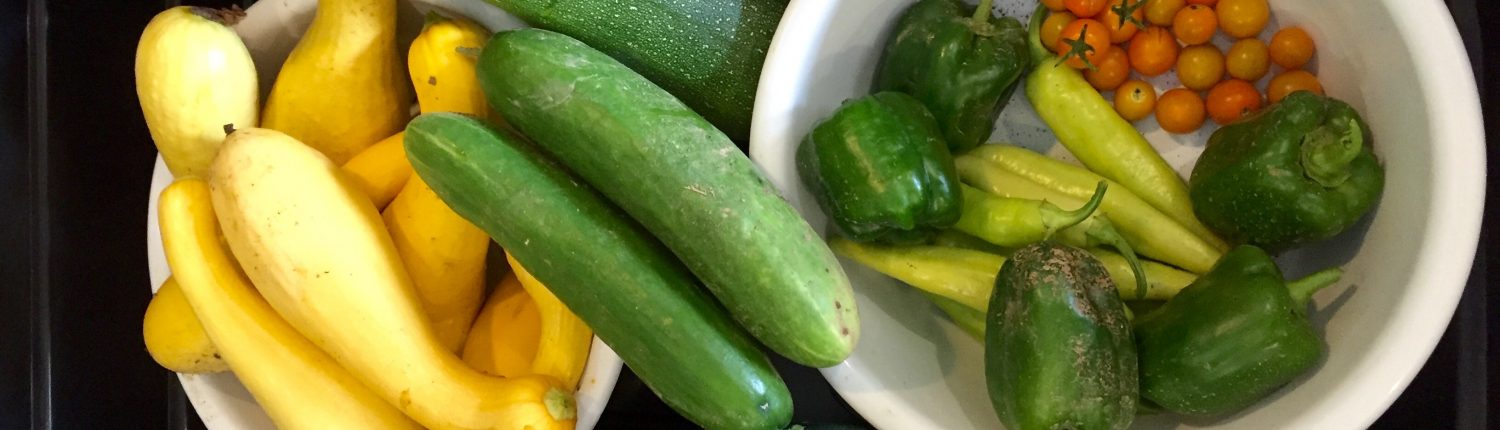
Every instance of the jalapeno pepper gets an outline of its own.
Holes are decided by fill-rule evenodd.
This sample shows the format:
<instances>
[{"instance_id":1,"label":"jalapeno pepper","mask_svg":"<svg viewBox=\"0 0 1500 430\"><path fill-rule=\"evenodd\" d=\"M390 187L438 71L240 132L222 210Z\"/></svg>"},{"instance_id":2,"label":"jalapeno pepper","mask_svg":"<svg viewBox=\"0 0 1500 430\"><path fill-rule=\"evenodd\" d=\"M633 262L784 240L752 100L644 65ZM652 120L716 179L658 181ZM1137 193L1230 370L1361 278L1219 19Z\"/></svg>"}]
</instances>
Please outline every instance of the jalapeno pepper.
<instances>
[{"instance_id":1,"label":"jalapeno pepper","mask_svg":"<svg viewBox=\"0 0 1500 430\"><path fill-rule=\"evenodd\" d=\"M910 94L922 101L938 120L950 149L957 153L988 140L998 115L1018 85L1019 79L1029 62L1025 41L1025 31L1019 21L1013 18L992 19L991 0L984 0L973 10L959 0L921 0L905 11L886 45L882 62L876 75L874 89L878 91L892 90Z\"/></svg>"},{"instance_id":2,"label":"jalapeno pepper","mask_svg":"<svg viewBox=\"0 0 1500 430\"><path fill-rule=\"evenodd\" d=\"M1235 242L1257 245L1273 252L1308 242L1329 238L1347 229L1373 207L1383 188L1383 170L1371 149L1370 129L1356 111L1345 102L1308 92L1296 92L1256 115L1218 129L1210 138L1193 171L1189 185L1195 212L1209 227Z\"/></svg>"},{"instance_id":3,"label":"jalapeno pepper","mask_svg":"<svg viewBox=\"0 0 1500 430\"><path fill-rule=\"evenodd\" d=\"M903 93L883 92L846 102L829 118L819 123L800 145L796 155L799 174L824 210L846 236L854 240L905 243L920 242L938 229L952 225L960 217L962 200L953 161L934 120L919 101Z\"/></svg>"},{"instance_id":4,"label":"jalapeno pepper","mask_svg":"<svg viewBox=\"0 0 1500 430\"><path fill-rule=\"evenodd\" d=\"M1141 396L1168 410L1188 415L1209 416L1228 414L1247 407L1312 368L1323 354L1322 343L1304 316L1306 305L1312 293L1337 281L1342 272L1334 267L1290 283L1284 283L1280 270L1264 250L1248 245L1234 248L1210 271L1159 308L1137 319L1135 329L1139 353Z\"/></svg>"}]
</instances>

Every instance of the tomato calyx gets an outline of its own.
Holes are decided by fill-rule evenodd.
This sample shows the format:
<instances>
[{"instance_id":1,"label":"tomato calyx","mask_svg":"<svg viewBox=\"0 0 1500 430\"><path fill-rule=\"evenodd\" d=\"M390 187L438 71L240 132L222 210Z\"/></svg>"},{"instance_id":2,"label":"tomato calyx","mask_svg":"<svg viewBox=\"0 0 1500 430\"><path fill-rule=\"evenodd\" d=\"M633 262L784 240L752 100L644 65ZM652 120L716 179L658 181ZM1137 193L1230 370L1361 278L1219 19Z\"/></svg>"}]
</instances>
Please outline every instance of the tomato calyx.
<instances>
[{"instance_id":1,"label":"tomato calyx","mask_svg":"<svg viewBox=\"0 0 1500 430\"><path fill-rule=\"evenodd\" d=\"M1097 50L1085 41L1088 29L1088 25L1084 23L1076 39L1061 37L1060 41L1068 46L1068 51L1064 53L1054 67L1064 64L1070 59L1076 57L1080 59L1088 70L1093 71L1098 71L1097 66L1088 58L1087 54Z\"/></svg>"},{"instance_id":2,"label":"tomato calyx","mask_svg":"<svg viewBox=\"0 0 1500 430\"><path fill-rule=\"evenodd\" d=\"M1145 5L1147 0L1140 0L1133 2L1130 0L1124 0L1119 3L1111 6L1111 10L1119 17L1119 21L1116 26L1123 28L1128 21L1139 29L1143 30L1147 28L1145 23L1133 16L1135 12Z\"/></svg>"}]
</instances>

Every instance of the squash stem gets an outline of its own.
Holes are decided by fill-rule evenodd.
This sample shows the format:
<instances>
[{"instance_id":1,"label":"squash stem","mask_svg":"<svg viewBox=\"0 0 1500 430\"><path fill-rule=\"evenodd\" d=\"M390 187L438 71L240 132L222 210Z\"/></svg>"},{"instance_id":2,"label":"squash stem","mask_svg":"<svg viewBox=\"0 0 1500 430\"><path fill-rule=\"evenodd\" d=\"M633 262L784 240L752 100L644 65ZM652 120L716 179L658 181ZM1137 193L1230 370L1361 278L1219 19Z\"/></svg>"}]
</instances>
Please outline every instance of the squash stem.
<instances>
[{"instance_id":1,"label":"squash stem","mask_svg":"<svg viewBox=\"0 0 1500 430\"><path fill-rule=\"evenodd\" d=\"M576 419L576 402L571 392L554 387L549 389L544 395L543 402L550 416L557 421L567 421Z\"/></svg>"}]
</instances>

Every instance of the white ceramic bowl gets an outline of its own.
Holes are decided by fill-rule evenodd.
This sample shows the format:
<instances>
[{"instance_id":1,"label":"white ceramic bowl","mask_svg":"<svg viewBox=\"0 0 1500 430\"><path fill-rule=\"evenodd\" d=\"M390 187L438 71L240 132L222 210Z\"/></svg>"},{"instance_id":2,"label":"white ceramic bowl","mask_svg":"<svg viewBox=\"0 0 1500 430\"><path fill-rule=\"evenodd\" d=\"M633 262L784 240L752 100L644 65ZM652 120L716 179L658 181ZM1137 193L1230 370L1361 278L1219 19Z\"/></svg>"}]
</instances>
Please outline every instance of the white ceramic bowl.
<instances>
[{"instance_id":1,"label":"white ceramic bowl","mask_svg":"<svg viewBox=\"0 0 1500 430\"><path fill-rule=\"evenodd\" d=\"M1314 429L1363 428L1375 420L1415 376L1443 332L1465 284L1477 241L1483 203L1485 156L1477 93L1467 57L1450 17L1441 0L1271 0L1274 27L1261 35L1266 40L1278 23L1305 27L1317 42L1316 70L1328 94L1353 104L1373 128L1376 152L1386 166L1387 185L1374 215L1339 237L1280 257L1288 276L1298 276L1327 265L1340 264L1348 271L1343 281L1315 296L1314 326L1325 338L1328 356L1315 370L1246 411L1214 422L1181 422L1165 416L1139 419L1136 428ZM847 362L822 371L838 392L870 423L885 429L940 429L999 428L984 387L981 345L948 322L914 290L846 260L844 266L854 284L863 321L861 342ZM843 100L866 95L887 34L911 0L793 0L780 26L761 77L751 136L751 154L785 196L814 226L823 227L827 221L794 172L794 148L817 121L831 114ZM1013 142L1069 159L1018 90L999 120L993 140ZM1174 137L1145 121L1139 127L1170 163L1186 175L1210 131ZM997 0L997 10L1026 22L1036 1ZM1164 79L1156 81L1158 92L1176 85Z\"/></svg>"},{"instance_id":2,"label":"white ceramic bowl","mask_svg":"<svg viewBox=\"0 0 1500 430\"><path fill-rule=\"evenodd\" d=\"M251 53L260 79L262 102L269 90L283 61L310 23L314 15L316 0L259 1L247 10L247 17L235 27ZM250 394L231 372L215 374L178 374L185 392L207 428L215 430L268 430L276 428ZM425 13L435 8L449 16L458 15L467 17L494 31L524 27L521 21L480 0L407 0L399 2L398 46L405 58L405 49L420 31ZM593 428L608 401L623 363L616 353L596 337L592 344L588 361L577 395L577 429L585 430ZM157 217L157 199L160 193L174 179L158 156L151 183L147 225L147 248L150 276L153 293L170 274L162 249Z\"/></svg>"}]
</instances>

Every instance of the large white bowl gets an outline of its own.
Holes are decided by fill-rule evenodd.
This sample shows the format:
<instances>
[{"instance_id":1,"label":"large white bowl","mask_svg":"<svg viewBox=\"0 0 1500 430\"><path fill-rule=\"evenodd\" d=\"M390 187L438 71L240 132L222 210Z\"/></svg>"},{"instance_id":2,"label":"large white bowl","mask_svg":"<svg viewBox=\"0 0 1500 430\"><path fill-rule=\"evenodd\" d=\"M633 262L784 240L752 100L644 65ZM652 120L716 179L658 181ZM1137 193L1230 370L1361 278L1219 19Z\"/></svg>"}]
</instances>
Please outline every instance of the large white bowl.
<instances>
[{"instance_id":1,"label":"large white bowl","mask_svg":"<svg viewBox=\"0 0 1500 430\"><path fill-rule=\"evenodd\" d=\"M1348 271L1343 281L1316 295L1313 324L1326 339L1328 356L1316 369L1245 412L1215 422L1181 422L1165 416L1138 419L1137 428L1334 429L1367 427L1389 406L1421 367L1444 330L1461 293L1473 257L1479 231L1484 185L1484 146L1477 93L1466 53L1441 0L1270 0L1278 23L1304 26L1318 43L1316 69L1328 94L1352 103L1373 127L1376 152L1387 168L1386 188L1374 216L1338 238L1281 257L1287 276L1297 276L1327 265L1340 264ZM846 362L822 371L838 392L869 422L886 429L940 429L999 428L984 387L981 345L959 331L912 289L847 261L844 266L854 284L863 322L861 343ZM793 0L782 22L763 70L752 127L750 153L791 203L815 226L824 227L826 219L795 174L794 148L817 121L831 114L844 99L866 95L885 40L898 15L912 0ZM1018 91L1000 118L993 140L1013 142L1069 159ZM1180 172L1188 173L1209 130L1175 138L1148 122L1140 125L1149 139ZM996 8L1025 22L1036 2L1028 0L998 0ZM1157 80L1159 92L1174 83Z\"/></svg>"},{"instance_id":2,"label":"large white bowl","mask_svg":"<svg viewBox=\"0 0 1500 430\"><path fill-rule=\"evenodd\" d=\"M283 61L310 24L314 14L316 0L259 1L247 10L247 17L234 27L251 52L260 80L262 102ZM250 394L231 372L215 374L178 374L185 392L207 428L217 430L268 430L276 428ZM420 31L425 12L436 9L446 14L466 16L493 31L524 27L521 21L480 0L407 0L399 2L398 46L405 58L405 49ZM623 364L616 353L596 337L592 344L586 368L577 393L577 429L592 429L606 406ZM147 222L147 249L151 284L153 293L170 274L162 249L157 216L158 195L174 179L158 156L153 172Z\"/></svg>"}]
</instances>

